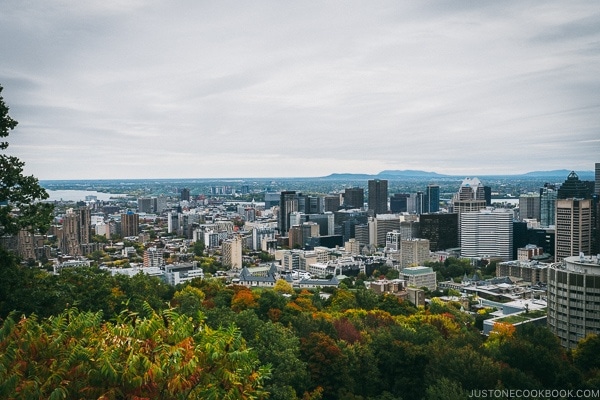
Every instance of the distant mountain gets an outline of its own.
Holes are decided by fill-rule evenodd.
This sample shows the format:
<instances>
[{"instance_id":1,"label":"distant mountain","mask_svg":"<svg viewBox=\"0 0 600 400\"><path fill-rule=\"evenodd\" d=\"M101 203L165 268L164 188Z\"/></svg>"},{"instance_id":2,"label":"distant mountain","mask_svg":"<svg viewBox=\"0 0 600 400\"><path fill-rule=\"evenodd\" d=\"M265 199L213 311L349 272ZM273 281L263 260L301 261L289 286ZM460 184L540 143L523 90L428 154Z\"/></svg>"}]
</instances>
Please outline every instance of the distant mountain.
<instances>
[{"instance_id":1,"label":"distant mountain","mask_svg":"<svg viewBox=\"0 0 600 400\"><path fill-rule=\"evenodd\" d=\"M376 175L364 174L341 173L340 173L334 173L327 176L321 178L323 179L342 180L355 180L368 179L372 179L376 177Z\"/></svg>"},{"instance_id":2,"label":"distant mountain","mask_svg":"<svg viewBox=\"0 0 600 400\"><path fill-rule=\"evenodd\" d=\"M377 176L382 177L448 177L448 175L444 175L434 172L430 172L418 170L385 170L380 172Z\"/></svg>"},{"instance_id":3,"label":"distant mountain","mask_svg":"<svg viewBox=\"0 0 600 400\"><path fill-rule=\"evenodd\" d=\"M566 179L571 172L571 170L561 169L562 170L540 171L533 171L521 175L527 177L560 177ZM580 179L585 180L589 179L594 177L594 171L574 171L579 177Z\"/></svg>"},{"instance_id":4,"label":"distant mountain","mask_svg":"<svg viewBox=\"0 0 600 400\"><path fill-rule=\"evenodd\" d=\"M378 179L398 179L421 178L460 178L464 175L449 175L439 174L435 172L431 172L418 170L385 170L375 174L334 173L330 175L322 177L321 179L336 180L355 180ZM561 169L563 170L539 171L534 171L522 174L494 174L490 175L486 174L472 174L469 176L489 177L498 176L520 178L557 178L562 181L570 174L571 170ZM595 175L594 171L575 171L581 180L594 180Z\"/></svg>"}]
</instances>

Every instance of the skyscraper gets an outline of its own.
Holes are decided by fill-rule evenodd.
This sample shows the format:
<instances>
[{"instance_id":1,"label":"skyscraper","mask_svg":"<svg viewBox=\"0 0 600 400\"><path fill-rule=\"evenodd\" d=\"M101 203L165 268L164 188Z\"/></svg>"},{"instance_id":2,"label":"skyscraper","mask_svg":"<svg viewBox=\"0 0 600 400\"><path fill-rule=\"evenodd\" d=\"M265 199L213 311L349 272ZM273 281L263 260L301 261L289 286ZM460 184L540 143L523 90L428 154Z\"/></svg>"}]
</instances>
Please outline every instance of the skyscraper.
<instances>
[{"instance_id":1,"label":"skyscraper","mask_svg":"<svg viewBox=\"0 0 600 400\"><path fill-rule=\"evenodd\" d=\"M419 218L419 237L427 239L430 241L430 247L431 251L439 251L452 248L455 248L459 246L458 232L458 215L455 213L439 213L435 214L431 214L421 215Z\"/></svg>"},{"instance_id":2,"label":"skyscraper","mask_svg":"<svg viewBox=\"0 0 600 400\"><path fill-rule=\"evenodd\" d=\"M477 212L487 207L486 190L485 188L478 178L465 178L463 181L459 190L453 197L452 204L452 211L458 214L459 232L459 240L460 238L462 226L461 221L463 213Z\"/></svg>"},{"instance_id":3,"label":"skyscraper","mask_svg":"<svg viewBox=\"0 0 600 400\"><path fill-rule=\"evenodd\" d=\"M129 212L125 214L121 214L121 235L124 237L137 236L139 233L139 214L134 214L133 212Z\"/></svg>"},{"instance_id":4,"label":"skyscraper","mask_svg":"<svg viewBox=\"0 0 600 400\"><path fill-rule=\"evenodd\" d=\"M426 202L425 203L425 210L422 211L425 213L432 213L439 212L440 206L439 208L440 198L440 185L430 184L427 187L425 195Z\"/></svg>"},{"instance_id":5,"label":"skyscraper","mask_svg":"<svg viewBox=\"0 0 600 400\"><path fill-rule=\"evenodd\" d=\"M594 186L594 193L600 196L600 163L596 163L596 180Z\"/></svg>"},{"instance_id":6,"label":"skyscraper","mask_svg":"<svg viewBox=\"0 0 600 400\"><path fill-rule=\"evenodd\" d=\"M352 188L346 188L344 192L344 208L349 209L357 208L361 210L364 206L364 188L354 187Z\"/></svg>"},{"instance_id":7,"label":"skyscraper","mask_svg":"<svg viewBox=\"0 0 600 400\"><path fill-rule=\"evenodd\" d=\"M592 230L592 199L582 199L570 198L568 199L558 199L556 205L556 211L555 260L560 261L567 257L580 255L580 253L589 254L591 250Z\"/></svg>"},{"instance_id":8,"label":"skyscraper","mask_svg":"<svg viewBox=\"0 0 600 400\"><path fill-rule=\"evenodd\" d=\"M584 199L591 199L593 194L592 184L588 182L581 181L576 173L573 170L568 176L564 183L559 187L557 197L559 199L575 198Z\"/></svg>"},{"instance_id":9,"label":"skyscraper","mask_svg":"<svg viewBox=\"0 0 600 400\"><path fill-rule=\"evenodd\" d=\"M278 227L279 231L282 236L286 236L289 230L290 226L290 221L289 217L291 213L299 211L298 204L298 196L296 191L281 191L280 194L280 199L278 219Z\"/></svg>"},{"instance_id":10,"label":"skyscraper","mask_svg":"<svg viewBox=\"0 0 600 400\"><path fill-rule=\"evenodd\" d=\"M594 212L592 183L581 181L576 173L572 171L558 190L557 194L556 211L555 260L560 261L567 257L579 255L581 253L590 254L592 247L592 238L593 220Z\"/></svg>"},{"instance_id":11,"label":"skyscraper","mask_svg":"<svg viewBox=\"0 0 600 400\"><path fill-rule=\"evenodd\" d=\"M511 210L501 209L485 209L478 212L471 212L463 213L460 220L461 230L461 256L469 258L495 257L499 257L504 260L508 260L512 259L513 253L512 249L513 241L513 214Z\"/></svg>"},{"instance_id":12,"label":"skyscraper","mask_svg":"<svg viewBox=\"0 0 600 400\"><path fill-rule=\"evenodd\" d=\"M81 245L89 244L91 236L91 209L84 207L75 210L69 209L63 219L62 235L61 240L61 251L65 254L76 256L84 255Z\"/></svg>"},{"instance_id":13,"label":"skyscraper","mask_svg":"<svg viewBox=\"0 0 600 400\"><path fill-rule=\"evenodd\" d=\"M546 183L540 190L540 225L544 227L555 226L555 212L557 196L556 186L551 184Z\"/></svg>"},{"instance_id":14,"label":"skyscraper","mask_svg":"<svg viewBox=\"0 0 600 400\"><path fill-rule=\"evenodd\" d=\"M380 214L384 214L388 212L388 206L387 202L388 194L388 180L383 180L376 179L374 180L368 180L368 209L374 211L375 215Z\"/></svg>"}]
</instances>

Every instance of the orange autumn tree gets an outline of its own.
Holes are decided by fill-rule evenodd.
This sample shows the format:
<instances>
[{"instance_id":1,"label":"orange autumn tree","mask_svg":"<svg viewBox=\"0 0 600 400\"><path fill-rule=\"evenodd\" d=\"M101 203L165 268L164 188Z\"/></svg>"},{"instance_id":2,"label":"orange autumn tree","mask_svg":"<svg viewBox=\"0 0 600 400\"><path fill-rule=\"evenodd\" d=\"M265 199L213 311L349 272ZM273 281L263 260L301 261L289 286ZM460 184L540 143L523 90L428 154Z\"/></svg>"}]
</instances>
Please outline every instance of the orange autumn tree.
<instances>
[{"instance_id":1,"label":"orange autumn tree","mask_svg":"<svg viewBox=\"0 0 600 400\"><path fill-rule=\"evenodd\" d=\"M115 323L103 323L101 313L81 312L72 307L56 317L40 320L33 316L16 320L13 315L6 319L0 329L0 398L32 398L65 399L95 398L102 399L181 399L192 398L215 399L260 399L268 397L263 388L263 382L270 374L269 369L259 365L255 354L248 349L238 330L232 328L215 330L184 315L168 310L158 313L146 306L146 317L124 312Z\"/></svg>"}]
</instances>

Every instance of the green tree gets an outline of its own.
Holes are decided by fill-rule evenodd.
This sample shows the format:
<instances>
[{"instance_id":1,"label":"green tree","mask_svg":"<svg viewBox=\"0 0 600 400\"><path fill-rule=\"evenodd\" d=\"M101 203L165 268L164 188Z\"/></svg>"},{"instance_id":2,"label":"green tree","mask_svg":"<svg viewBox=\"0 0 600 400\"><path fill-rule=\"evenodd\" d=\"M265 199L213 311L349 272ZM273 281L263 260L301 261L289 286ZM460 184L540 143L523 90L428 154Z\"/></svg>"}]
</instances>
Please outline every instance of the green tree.
<instances>
[{"instance_id":1,"label":"green tree","mask_svg":"<svg viewBox=\"0 0 600 400\"><path fill-rule=\"evenodd\" d=\"M0 148L1 152L0 157L0 236L7 234L13 235L24 229L34 232L45 232L51 224L53 205L41 202L49 197L46 191L39 184L38 180L33 176L24 176L23 171L24 163L16 157L7 155L3 152L8 148L8 141L0 141ZM6 138L18 123L8 115L9 109L0 95L0 138ZM0 85L0 94L3 89Z\"/></svg>"},{"instance_id":2,"label":"green tree","mask_svg":"<svg viewBox=\"0 0 600 400\"><path fill-rule=\"evenodd\" d=\"M202 257L204 255L205 247L204 243L200 241L195 241L193 247L193 251L194 255L198 257Z\"/></svg>"},{"instance_id":3,"label":"green tree","mask_svg":"<svg viewBox=\"0 0 600 400\"><path fill-rule=\"evenodd\" d=\"M198 316L202 306L203 301L205 298L205 294L199 289L190 285L187 285L180 290L175 292L172 303L177 306L180 313L190 316L194 317Z\"/></svg>"}]
</instances>

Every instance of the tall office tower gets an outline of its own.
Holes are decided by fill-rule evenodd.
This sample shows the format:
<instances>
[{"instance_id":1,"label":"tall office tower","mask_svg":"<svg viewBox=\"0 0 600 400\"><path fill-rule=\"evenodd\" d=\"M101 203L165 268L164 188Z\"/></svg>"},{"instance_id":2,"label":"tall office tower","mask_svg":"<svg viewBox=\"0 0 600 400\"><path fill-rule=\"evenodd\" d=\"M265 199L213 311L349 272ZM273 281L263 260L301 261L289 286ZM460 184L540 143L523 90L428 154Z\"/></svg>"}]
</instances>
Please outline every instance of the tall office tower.
<instances>
[{"instance_id":1,"label":"tall office tower","mask_svg":"<svg viewBox=\"0 0 600 400\"><path fill-rule=\"evenodd\" d=\"M401 228L400 223L400 219L397 215L389 214L378 215L374 220L375 224L375 238L371 237L371 242L375 244L379 247L385 247L386 233L396 230L400 231Z\"/></svg>"},{"instance_id":2,"label":"tall office tower","mask_svg":"<svg viewBox=\"0 0 600 400\"><path fill-rule=\"evenodd\" d=\"M340 195L326 195L324 199L324 212L333 212L337 211L340 207L341 203L340 199Z\"/></svg>"},{"instance_id":3,"label":"tall office tower","mask_svg":"<svg viewBox=\"0 0 600 400\"><path fill-rule=\"evenodd\" d=\"M558 337L562 346L571 349L575 348L579 340L592 333L600 335L600 314L597 306L600 302L600 259L596 256L592 257L584 256L574 256L565 258L562 262L549 265L548 270L547 301L548 308L547 319L548 328Z\"/></svg>"},{"instance_id":4,"label":"tall office tower","mask_svg":"<svg viewBox=\"0 0 600 400\"><path fill-rule=\"evenodd\" d=\"M594 190L592 182L581 181L576 173L572 171L568 176L564 183L560 186L557 192L556 214L555 259L559 261L566 257L578 255L581 251L587 254L596 249L594 238L597 234L594 223L596 217L594 201Z\"/></svg>"},{"instance_id":5,"label":"tall office tower","mask_svg":"<svg viewBox=\"0 0 600 400\"><path fill-rule=\"evenodd\" d=\"M139 232L139 214L134 214L133 212L129 212L125 214L121 214L121 233L122 237L138 236Z\"/></svg>"},{"instance_id":6,"label":"tall office tower","mask_svg":"<svg viewBox=\"0 0 600 400\"><path fill-rule=\"evenodd\" d=\"M91 209L87 207L82 207L76 210L79 217L80 231L80 244L89 244L91 240L92 231L91 222Z\"/></svg>"},{"instance_id":7,"label":"tall office tower","mask_svg":"<svg viewBox=\"0 0 600 400\"><path fill-rule=\"evenodd\" d=\"M513 255L513 215L512 210L502 209L485 209L478 212L470 212L462 214L460 221L461 229L461 235L460 239L461 247L461 256L467 258L481 258L498 257L504 260L511 260Z\"/></svg>"},{"instance_id":8,"label":"tall office tower","mask_svg":"<svg viewBox=\"0 0 600 400\"><path fill-rule=\"evenodd\" d=\"M600 163L595 163L595 187L594 192L595 194L600 196Z\"/></svg>"},{"instance_id":9,"label":"tall office tower","mask_svg":"<svg viewBox=\"0 0 600 400\"><path fill-rule=\"evenodd\" d=\"M368 209L374 211L375 215L388 213L388 180L383 180L376 179L374 180L368 180Z\"/></svg>"},{"instance_id":10,"label":"tall office tower","mask_svg":"<svg viewBox=\"0 0 600 400\"><path fill-rule=\"evenodd\" d=\"M233 269L242 269L242 238L239 236L235 236L234 238L223 241L222 246L222 262L223 266L229 267Z\"/></svg>"},{"instance_id":11,"label":"tall office tower","mask_svg":"<svg viewBox=\"0 0 600 400\"><path fill-rule=\"evenodd\" d=\"M165 265L164 254L163 249L154 247L150 247L144 251L143 258L143 267L160 267Z\"/></svg>"},{"instance_id":12,"label":"tall office tower","mask_svg":"<svg viewBox=\"0 0 600 400\"><path fill-rule=\"evenodd\" d=\"M141 213L151 213L154 211L153 206L153 199L149 197L140 197L142 198L138 198L138 212Z\"/></svg>"},{"instance_id":13,"label":"tall office tower","mask_svg":"<svg viewBox=\"0 0 600 400\"><path fill-rule=\"evenodd\" d=\"M289 230L290 226L290 220L289 218L291 213L294 212L300 211L298 205L298 194L294 191L280 191L280 196L278 220L278 227L280 235L286 236Z\"/></svg>"},{"instance_id":14,"label":"tall office tower","mask_svg":"<svg viewBox=\"0 0 600 400\"><path fill-rule=\"evenodd\" d=\"M426 200L425 195L422 191L417 191L414 197L415 201L414 206L414 213L418 214L422 214L426 212L425 210L426 208Z\"/></svg>"},{"instance_id":15,"label":"tall office tower","mask_svg":"<svg viewBox=\"0 0 600 400\"><path fill-rule=\"evenodd\" d=\"M525 219L534 219L539 221L541 216L540 211L541 202L540 195L536 193L529 193L527 194L520 195L519 200L519 220L523 221Z\"/></svg>"},{"instance_id":16,"label":"tall office tower","mask_svg":"<svg viewBox=\"0 0 600 400\"><path fill-rule=\"evenodd\" d=\"M432 213L439 212L440 208L440 185L430 184L427 187L425 195L425 210L423 210L423 213Z\"/></svg>"},{"instance_id":17,"label":"tall office tower","mask_svg":"<svg viewBox=\"0 0 600 400\"><path fill-rule=\"evenodd\" d=\"M545 182L544 187L540 188L540 227L549 227L555 225L555 212L557 196L556 186Z\"/></svg>"},{"instance_id":18,"label":"tall office tower","mask_svg":"<svg viewBox=\"0 0 600 400\"><path fill-rule=\"evenodd\" d=\"M581 253L590 254L592 243L592 199L582 199L570 198L568 199L558 199L556 205L555 261L560 261L567 257L579 255Z\"/></svg>"},{"instance_id":19,"label":"tall office tower","mask_svg":"<svg viewBox=\"0 0 600 400\"><path fill-rule=\"evenodd\" d=\"M592 199L593 191L591 183L581 181L576 173L573 170L568 176L564 183L560 186L558 190L557 199L566 199L570 198L587 199Z\"/></svg>"},{"instance_id":20,"label":"tall office tower","mask_svg":"<svg viewBox=\"0 0 600 400\"><path fill-rule=\"evenodd\" d=\"M465 178L463 181L459 190L453 197L452 202L452 211L458 214L459 224L459 240L461 233L461 218L464 213L477 212L486 208L487 204L486 197L486 192L485 188L478 178Z\"/></svg>"},{"instance_id":21,"label":"tall office tower","mask_svg":"<svg viewBox=\"0 0 600 400\"><path fill-rule=\"evenodd\" d=\"M430 242L426 239L420 239L401 240L401 260L400 262L401 270L408 267L423 265L424 262L429 261L430 255Z\"/></svg>"},{"instance_id":22,"label":"tall office tower","mask_svg":"<svg viewBox=\"0 0 600 400\"><path fill-rule=\"evenodd\" d=\"M188 188L184 188L182 189L181 190L181 200L184 201L190 201L190 191Z\"/></svg>"},{"instance_id":23,"label":"tall office tower","mask_svg":"<svg viewBox=\"0 0 600 400\"><path fill-rule=\"evenodd\" d=\"M79 256L84 255L81 246L90 243L91 233L91 210L86 207L75 210L69 208L63 219L63 224L61 246L62 253L74 256Z\"/></svg>"},{"instance_id":24,"label":"tall office tower","mask_svg":"<svg viewBox=\"0 0 600 400\"><path fill-rule=\"evenodd\" d=\"M344 200L343 204L345 209L355 209L353 208L362 209L364 206L364 188L353 187L355 188L346 188L344 192Z\"/></svg>"},{"instance_id":25,"label":"tall office tower","mask_svg":"<svg viewBox=\"0 0 600 400\"><path fill-rule=\"evenodd\" d=\"M459 247L458 230L458 214L454 213L440 213L436 214L427 214L419 216L419 232L418 237L428 239L430 242L430 247L431 251L440 251Z\"/></svg>"},{"instance_id":26,"label":"tall office tower","mask_svg":"<svg viewBox=\"0 0 600 400\"><path fill-rule=\"evenodd\" d=\"M408 200L411 194L405 193L395 193L390 199L390 209L392 213L398 213L407 212L408 208Z\"/></svg>"}]
</instances>

